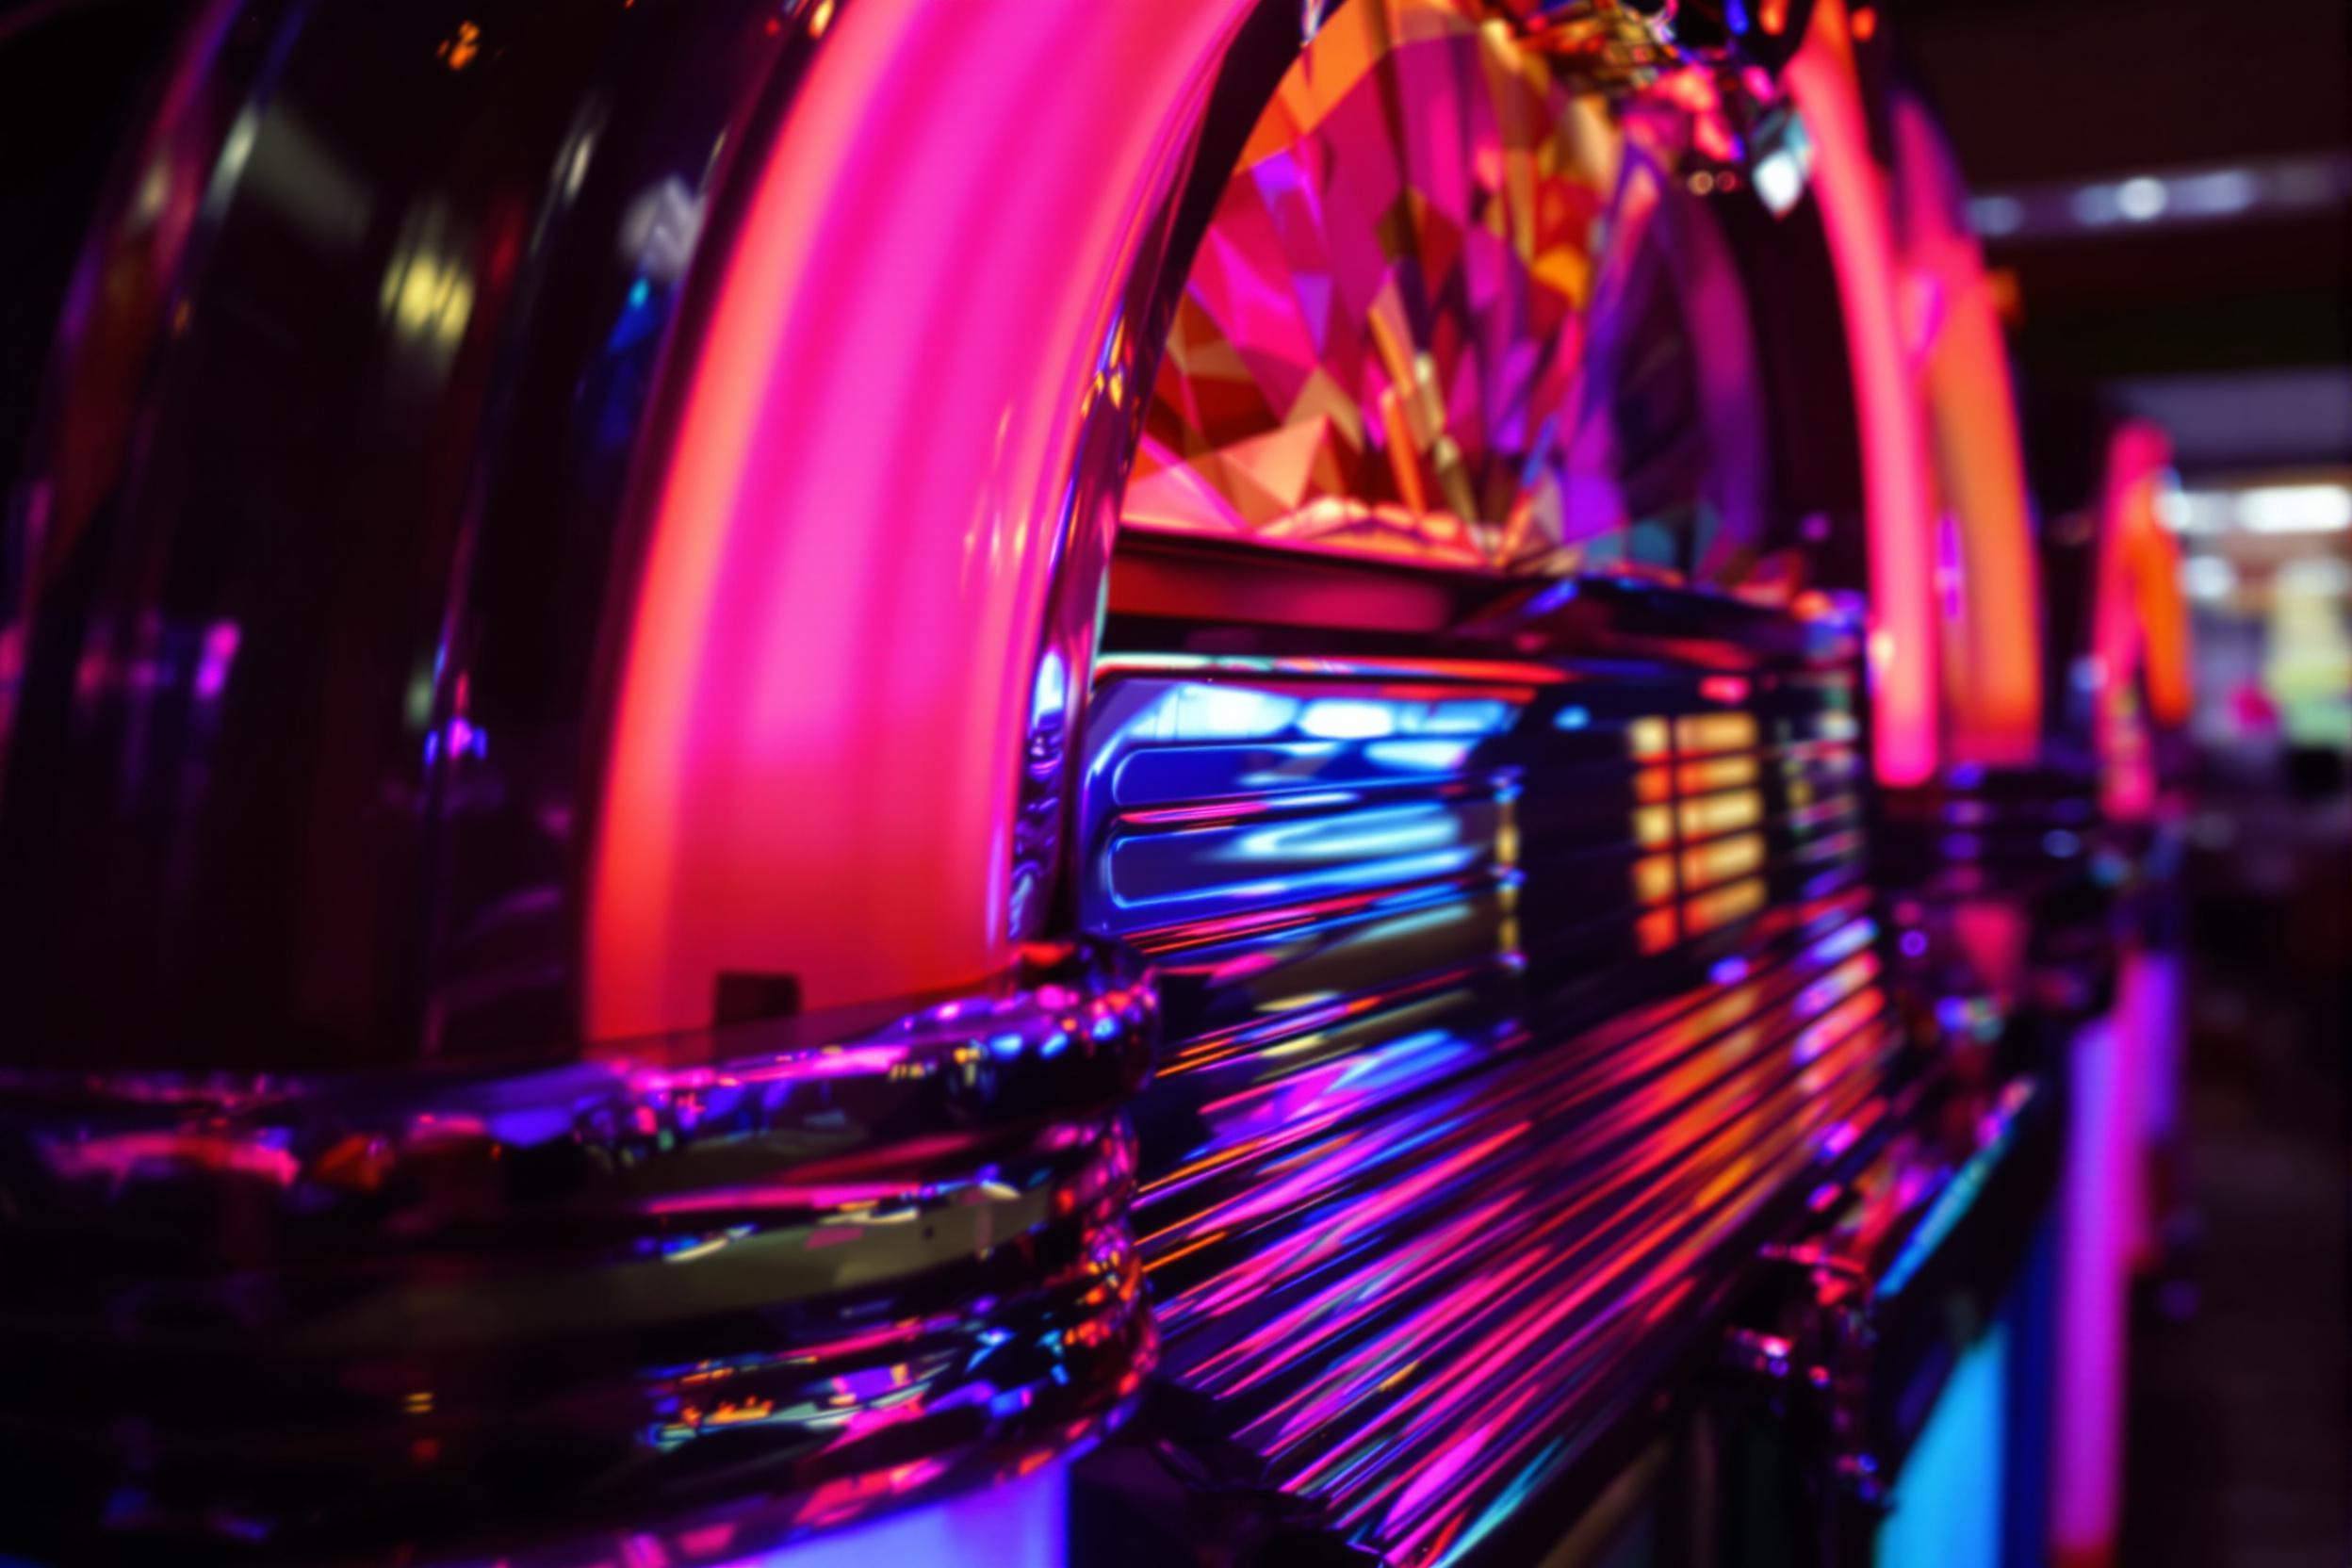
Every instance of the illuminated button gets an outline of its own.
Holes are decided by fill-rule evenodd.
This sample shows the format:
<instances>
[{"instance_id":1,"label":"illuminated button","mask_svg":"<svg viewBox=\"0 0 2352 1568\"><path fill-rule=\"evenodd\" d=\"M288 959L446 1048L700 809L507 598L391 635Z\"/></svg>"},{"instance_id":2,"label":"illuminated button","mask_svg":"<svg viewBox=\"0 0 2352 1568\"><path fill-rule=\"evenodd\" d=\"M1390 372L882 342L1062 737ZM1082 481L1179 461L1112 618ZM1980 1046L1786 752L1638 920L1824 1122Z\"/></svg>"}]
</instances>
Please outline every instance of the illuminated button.
<instances>
[{"instance_id":1,"label":"illuminated button","mask_svg":"<svg viewBox=\"0 0 2352 1568\"><path fill-rule=\"evenodd\" d=\"M1678 788L1686 794L1697 794L1755 783L1759 771L1754 756L1729 756L1684 765L1677 772Z\"/></svg>"},{"instance_id":2,"label":"illuminated button","mask_svg":"<svg viewBox=\"0 0 2352 1568\"><path fill-rule=\"evenodd\" d=\"M1749 878L1693 897L1684 902L1685 918L1690 931L1695 934L1714 929L1756 911L1765 903L1765 887L1761 878Z\"/></svg>"},{"instance_id":3,"label":"illuminated button","mask_svg":"<svg viewBox=\"0 0 2352 1568\"><path fill-rule=\"evenodd\" d=\"M1655 910L1642 917L1636 926L1637 943L1642 954L1650 955L1661 952L1674 943L1679 936L1674 913L1671 906Z\"/></svg>"},{"instance_id":4,"label":"illuminated button","mask_svg":"<svg viewBox=\"0 0 2352 1568\"><path fill-rule=\"evenodd\" d=\"M1674 728L1676 744L1684 754L1703 754L1753 748L1756 743L1757 732L1755 715L1741 712L1688 715L1677 720Z\"/></svg>"},{"instance_id":5,"label":"illuminated button","mask_svg":"<svg viewBox=\"0 0 2352 1568\"><path fill-rule=\"evenodd\" d=\"M1685 884L1692 888L1703 888L1761 869L1764 858L1764 845L1761 837L1751 832L1723 839L1685 852L1682 862Z\"/></svg>"},{"instance_id":6,"label":"illuminated button","mask_svg":"<svg viewBox=\"0 0 2352 1568\"><path fill-rule=\"evenodd\" d=\"M1683 802L1679 813L1682 835L1687 839L1697 839L1755 825L1761 820L1761 796L1755 790L1741 790Z\"/></svg>"}]
</instances>

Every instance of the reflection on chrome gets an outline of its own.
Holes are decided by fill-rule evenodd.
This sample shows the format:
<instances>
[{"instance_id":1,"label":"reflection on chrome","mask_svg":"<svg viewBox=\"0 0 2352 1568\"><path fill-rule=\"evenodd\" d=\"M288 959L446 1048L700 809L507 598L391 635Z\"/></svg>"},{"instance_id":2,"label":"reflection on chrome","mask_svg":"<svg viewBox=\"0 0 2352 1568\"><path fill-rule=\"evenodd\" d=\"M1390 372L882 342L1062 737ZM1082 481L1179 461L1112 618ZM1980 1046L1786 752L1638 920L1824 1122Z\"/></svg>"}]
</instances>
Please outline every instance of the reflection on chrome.
<instances>
[{"instance_id":1,"label":"reflection on chrome","mask_svg":"<svg viewBox=\"0 0 2352 1568\"><path fill-rule=\"evenodd\" d=\"M572 1511L551 1541L508 1560L561 1567L608 1560L620 1533L704 1561L754 1550L939 1490L1013 1478L1106 1429L1137 1389L1155 1354L1128 1216L1135 1147L1117 1112L1146 1071L1157 1004L1138 965L1107 946L1043 952L998 987L893 1016L808 1017L627 1042L573 1066L436 1078L9 1074L0 1079L0 1134L39 1165L40 1180L18 1184L7 1239L12 1419L40 1421L52 1439L34 1467L61 1511L88 1510L161 1540L202 1533L228 1508L259 1538L298 1542L323 1495L354 1511L429 1510L446 1530L470 1524L483 1467L524 1465ZM108 1456L126 1422L150 1434L133 1485ZM289 1420L310 1434L298 1454L267 1434Z\"/></svg>"},{"instance_id":2,"label":"reflection on chrome","mask_svg":"<svg viewBox=\"0 0 2352 1568\"><path fill-rule=\"evenodd\" d=\"M1451 1560L1564 1461L1606 1404L1603 1381L1670 1352L1676 1301L1731 1263L1780 1198L1886 1114L1883 1069L1897 1050L1854 836L1821 837L1804 818L1851 819L1859 768L1843 721L1852 678L1837 665L1759 672L1725 711L1722 683L1692 669L1552 666L1550 682L1503 685L1492 670L1128 658L1106 663L1089 713L1081 918L1150 955L1160 979L1170 1043L1136 1114L1143 1158L1137 1225L1172 1377L1209 1395L1285 1487L1323 1503L1347 1535L1403 1560Z\"/></svg>"}]
</instances>

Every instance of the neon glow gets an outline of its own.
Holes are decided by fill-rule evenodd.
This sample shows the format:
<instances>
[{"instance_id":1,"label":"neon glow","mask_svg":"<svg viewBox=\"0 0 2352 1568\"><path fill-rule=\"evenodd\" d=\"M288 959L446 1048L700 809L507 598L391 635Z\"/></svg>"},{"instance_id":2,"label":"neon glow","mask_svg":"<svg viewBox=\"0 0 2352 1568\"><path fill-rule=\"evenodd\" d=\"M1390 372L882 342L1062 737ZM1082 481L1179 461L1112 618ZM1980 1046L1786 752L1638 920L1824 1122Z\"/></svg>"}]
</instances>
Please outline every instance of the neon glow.
<instances>
[{"instance_id":1,"label":"neon glow","mask_svg":"<svg viewBox=\"0 0 2352 1568\"><path fill-rule=\"evenodd\" d=\"M811 1007L970 984L1011 960L1009 842L1035 664L1004 651L1037 647L1081 430L1106 344L1118 345L1117 302L1152 233L1145 220L1175 181L1211 70L1244 0L1039 0L1005 13L952 0L862 0L836 15L759 171L691 380L652 519L646 564L622 670L592 876L586 1009L589 1031L605 1037L707 1021L719 971L795 974ZM891 547L871 548L873 520L888 518Z\"/></svg>"},{"instance_id":2,"label":"neon glow","mask_svg":"<svg viewBox=\"0 0 2352 1568\"><path fill-rule=\"evenodd\" d=\"M2184 980L2181 956L2135 944L2122 956L2116 1008L2131 1057L2127 1066L2135 1109L2135 1154L2127 1179L2132 1196L2128 1210L2128 1249L2135 1270L2157 1260L2161 1248L2157 1162L2164 1145L2178 1134L2185 1048Z\"/></svg>"},{"instance_id":3,"label":"neon glow","mask_svg":"<svg viewBox=\"0 0 2352 1568\"><path fill-rule=\"evenodd\" d=\"M2052 1531L2056 1560L2072 1568L2112 1561L2119 1518L2124 1409L2123 1358L2126 1333L2127 1250L2132 1173L2137 1155L2126 1042L2112 1021L2100 1020L2079 1031L2071 1048L2067 1143L2060 1202L2061 1234L2055 1424L2052 1438Z\"/></svg>"},{"instance_id":4,"label":"neon glow","mask_svg":"<svg viewBox=\"0 0 2352 1568\"><path fill-rule=\"evenodd\" d=\"M1940 654L1945 740L1952 761L2017 766L2034 760L2041 740L2041 629L2038 616L2019 610L2042 601L2005 343L1977 242L1960 217L1962 187L1940 137L1922 107L1906 96L1893 105L1907 274L1933 281L1941 306L1923 350L1923 382L1934 433L1934 476L1956 528L1958 613L1943 618Z\"/></svg>"},{"instance_id":5,"label":"neon glow","mask_svg":"<svg viewBox=\"0 0 2352 1568\"><path fill-rule=\"evenodd\" d=\"M1839 283L1862 437L1870 548L1870 662L1874 707L1873 766L1881 782L1896 786L1922 784L1934 775L1938 760L1934 552L1926 436L1903 342L1900 288L1882 172L1870 155L1841 0L1821 0L1806 41L1786 76L1818 149L1815 185Z\"/></svg>"},{"instance_id":6,"label":"neon glow","mask_svg":"<svg viewBox=\"0 0 2352 1568\"><path fill-rule=\"evenodd\" d=\"M1879 1568L1998 1568L2001 1561L2008 1363L2007 1328L1997 1325L1966 1352L1953 1371L1927 1424L1907 1457L1893 1493L1891 1514L1879 1528L1875 1560Z\"/></svg>"}]
</instances>

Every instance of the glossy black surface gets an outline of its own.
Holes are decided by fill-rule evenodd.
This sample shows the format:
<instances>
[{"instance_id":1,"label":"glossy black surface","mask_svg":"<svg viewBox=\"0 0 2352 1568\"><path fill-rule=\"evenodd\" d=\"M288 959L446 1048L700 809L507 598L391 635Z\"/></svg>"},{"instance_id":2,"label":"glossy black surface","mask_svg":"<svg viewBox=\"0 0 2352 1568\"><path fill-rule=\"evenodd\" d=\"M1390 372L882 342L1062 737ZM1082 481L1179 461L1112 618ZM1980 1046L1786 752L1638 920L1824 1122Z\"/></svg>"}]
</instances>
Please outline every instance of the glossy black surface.
<instances>
[{"instance_id":1,"label":"glossy black surface","mask_svg":"<svg viewBox=\"0 0 2352 1568\"><path fill-rule=\"evenodd\" d=\"M728 159L771 112L808 38L773 5L596 7L541 3L354 7L253 2L197 11L122 163L67 302L35 441L8 505L0 629L8 699L0 718L0 996L9 1060L99 1067L359 1065L564 1048L576 1037L577 883L613 616L626 609L633 545L622 526L634 461L660 422L652 393L702 235L724 226Z\"/></svg>"}]
</instances>

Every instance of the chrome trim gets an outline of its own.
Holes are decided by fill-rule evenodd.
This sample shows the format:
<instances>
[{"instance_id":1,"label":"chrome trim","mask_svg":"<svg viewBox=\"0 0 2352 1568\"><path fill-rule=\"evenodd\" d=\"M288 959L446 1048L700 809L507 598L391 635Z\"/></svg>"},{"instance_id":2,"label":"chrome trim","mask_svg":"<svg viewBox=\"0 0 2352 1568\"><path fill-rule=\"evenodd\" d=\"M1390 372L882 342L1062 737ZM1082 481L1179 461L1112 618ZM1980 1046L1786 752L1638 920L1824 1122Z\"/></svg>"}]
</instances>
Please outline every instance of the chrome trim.
<instances>
[{"instance_id":1,"label":"chrome trim","mask_svg":"<svg viewBox=\"0 0 2352 1568\"><path fill-rule=\"evenodd\" d=\"M1081 906L1088 927L1133 942L1155 962L1170 1036L1156 1082L1136 1105L1142 1166L1137 1226L1174 1382L1211 1397L1285 1490L1323 1506L1335 1531L1400 1560L1488 1531L1576 1465L1707 1337L1765 1240L1791 1235L1817 1184L1883 1134L1911 1051L1885 995L1876 916L1859 856L1864 807L1850 662L1812 666L1801 651L1731 674L1658 662L1122 655L1105 661L1086 743ZM1790 623L1782 641L1851 660L1853 640ZM1680 596L1703 625L1733 612L1700 596Z\"/></svg>"},{"instance_id":2,"label":"chrome trim","mask_svg":"<svg viewBox=\"0 0 2352 1568\"><path fill-rule=\"evenodd\" d=\"M12 1370L0 1421L48 1506L8 1522L22 1544L195 1544L224 1537L307 1560L331 1548L447 1550L488 1534L507 1560L552 1565L601 1560L620 1538L660 1541L668 1561L718 1561L939 1491L1010 1477L1114 1423L1155 1354L1128 1217L1134 1146L1118 1109L1146 1074L1158 1004L1138 961L1111 945L1039 951L998 986L894 1017L781 1020L628 1043L577 1064L503 1073L301 1078L9 1072L0 1077L0 1264Z\"/></svg>"}]
</instances>

